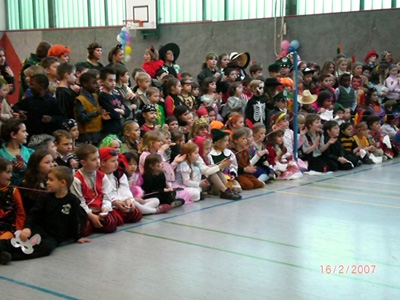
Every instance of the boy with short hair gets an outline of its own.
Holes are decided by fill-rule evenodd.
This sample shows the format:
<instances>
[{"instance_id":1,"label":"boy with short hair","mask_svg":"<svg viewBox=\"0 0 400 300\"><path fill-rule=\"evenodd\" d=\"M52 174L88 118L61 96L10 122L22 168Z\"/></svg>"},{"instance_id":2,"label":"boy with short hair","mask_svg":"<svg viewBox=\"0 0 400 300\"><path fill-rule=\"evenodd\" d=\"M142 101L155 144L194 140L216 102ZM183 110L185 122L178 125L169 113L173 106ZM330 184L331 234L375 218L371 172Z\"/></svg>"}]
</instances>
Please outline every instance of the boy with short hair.
<instances>
[{"instance_id":1,"label":"boy with short hair","mask_svg":"<svg viewBox=\"0 0 400 300\"><path fill-rule=\"evenodd\" d=\"M112 92L116 86L116 74L114 70L110 68L103 68L100 73L100 79L103 85L103 89L99 96L99 104L105 111L109 113L110 118L106 120L103 117L103 128L102 132L103 136L107 136L109 134L113 134L120 135L122 131L122 126L121 119L129 117L131 112L129 108Z\"/></svg>"},{"instance_id":2,"label":"boy with short hair","mask_svg":"<svg viewBox=\"0 0 400 300\"><path fill-rule=\"evenodd\" d=\"M60 81L56 90L56 97L60 103L61 109L64 115L69 119L74 118L74 104L75 98L79 95L73 91L70 86L75 84L76 80L76 70L74 65L67 63L61 63L57 68L57 75Z\"/></svg>"},{"instance_id":3,"label":"boy with short hair","mask_svg":"<svg viewBox=\"0 0 400 300\"><path fill-rule=\"evenodd\" d=\"M138 88L136 92L137 97L140 101L140 107L144 106L142 105L150 104L150 103L146 96L146 90L150 87L151 83L151 78L148 73L142 72L140 72L136 74L135 79Z\"/></svg>"},{"instance_id":4,"label":"boy with short hair","mask_svg":"<svg viewBox=\"0 0 400 300\"><path fill-rule=\"evenodd\" d=\"M60 64L60 60L58 58L51 56L49 56L44 58L41 62L41 66L45 69L49 82L48 90L53 97L56 95L56 89L58 86L57 73L57 69Z\"/></svg>"},{"instance_id":5,"label":"boy with short hair","mask_svg":"<svg viewBox=\"0 0 400 300\"><path fill-rule=\"evenodd\" d=\"M41 242L33 247L33 254L27 254L23 253L20 248L16 248L11 245L10 240L6 240L0 241L0 264L6 264L12 260L21 260L37 258L50 255L53 250L61 243L72 239L79 243L91 242L86 238L81 238L81 234L87 222L87 217L81 206L78 198L68 191L73 181L73 175L70 169L62 166L58 166L53 168L49 171L47 183L47 189L49 193L42 193L35 205L27 216L24 227L19 236L23 242L35 234L40 234L41 238Z\"/></svg>"},{"instance_id":6,"label":"boy with short hair","mask_svg":"<svg viewBox=\"0 0 400 300\"><path fill-rule=\"evenodd\" d=\"M24 123L25 123L27 130L31 136L37 134L47 134L51 135L54 131L60 128L64 119L58 100L46 93L49 84L49 80L45 74L36 74L31 77L29 86L33 96L22 99L13 106L13 111L19 114L20 118L25 119Z\"/></svg>"},{"instance_id":7,"label":"boy with short hair","mask_svg":"<svg viewBox=\"0 0 400 300\"><path fill-rule=\"evenodd\" d=\"M130 88L129 85L129 72L126 66L122 64L115 64L111 67L116 73L116 87L115 89L125 105L132 110L133 114L134 117L134 111L138 108L139 102L137 98L136 100L136 96Z\"/></svg>"},{"instance_id":8,"label":"boy with short hair","mask_svg":"<svg viewBox=\"0 0 400 300\"><path fill-rule=\"evenodd\" d=\"M68 131L60 129L55 131L53 135L55 139L54 143L57 149L57 157L55 161L58 165L63 166L70 167L68 168L75 169L79 167L78 162L74 158L74 154L72 153L73 139L72 135Z\"/></svg>"},{"instance_id":9,"label":"boy with short hair","mask_svg":"<svg viewBox=\"0 0 400 300\"><path fill-rule=\"evenodd\" d=\"M146 92L146 96L150 103L156 107L156 118L155 125L160 125L162 129L163 128L165 123L165 114L163 106L159 104L160 98L160 92L158 88L154 87L149 87Z\"/></svg>"},{"instance_id":10,"label":"boy with short hair","mask_svg":"<svg viewBox=\"0 0 400 300\"><path fill-rule=\"evenodd\" d=\"M71 187L71 192L77 196L81 200L81 205L88 215L87 227L83 233L83 236L87 236L95 231L97 232L110 233L115 231L118 223L118 219L112 211L112 206L110 194L111 192L111 185L104 173L99 170L100 164L98 148L90 144L84 144L77 149L76 154L82 166L74 175L74 181Z\"/></svg>"},{"instance_id":11,"label":"boy with short hair","mask_svg":"<svg viewBox=\"0 0 400 300\"><path fill-rule=\"evenodd\" d=\"M79 96L75 100L75 106L74 115L78 125L78 129L80 134L79 141L86 143L88 142L96 145L99 144L102 127L102 119L107 119L110 115L100 108L98 100L97 89L98 89L97 80L95 75L88 72L80 76L80 82L82 86L82 90Z\"/></svg>"},{"instance_id":12,"label":"boy with short hair","mask_svg":"<svg viewBox=\"0 0 400 300\"><path fill-rule=\"evenodd\" d=\"M256 63L255 63L251 65L249 69L250 73L250 76L255 79L263 76L263 69L261 65Z\"/></svg>"}]
</instances>

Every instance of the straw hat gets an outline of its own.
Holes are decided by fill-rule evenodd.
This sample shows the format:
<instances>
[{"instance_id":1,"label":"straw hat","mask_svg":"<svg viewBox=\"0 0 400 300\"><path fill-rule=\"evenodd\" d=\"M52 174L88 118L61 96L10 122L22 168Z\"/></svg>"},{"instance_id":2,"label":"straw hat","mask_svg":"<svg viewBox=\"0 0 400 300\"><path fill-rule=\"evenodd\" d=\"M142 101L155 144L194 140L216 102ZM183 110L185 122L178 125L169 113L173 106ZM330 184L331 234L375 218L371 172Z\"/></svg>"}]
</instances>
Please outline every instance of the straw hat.
<instances>
[{"instance_id":1,"label":"straw hat","mask_svg":"<svg viewBox=\"0 0 400 300\"><path fill-rule=\"evenodd\" d=\"M247 68L250 62L250 54L247 52L242 53L232 52L230 55L230 61L235 61L240 62L240 67L241 65L243 69Z\"/></svg>"},{"instance_id":2,"label":"straw hat","mask_svg":"<svg viewBox=\"0 0 400 300\"><path fill-rule=\"evenodd\" d=\"M316 95L311 94L309 90L304 90L302 95L298 100L299 103L304 104L310 104L314 103L317 99L318 96Z\"/></svg>"}]
</instances>

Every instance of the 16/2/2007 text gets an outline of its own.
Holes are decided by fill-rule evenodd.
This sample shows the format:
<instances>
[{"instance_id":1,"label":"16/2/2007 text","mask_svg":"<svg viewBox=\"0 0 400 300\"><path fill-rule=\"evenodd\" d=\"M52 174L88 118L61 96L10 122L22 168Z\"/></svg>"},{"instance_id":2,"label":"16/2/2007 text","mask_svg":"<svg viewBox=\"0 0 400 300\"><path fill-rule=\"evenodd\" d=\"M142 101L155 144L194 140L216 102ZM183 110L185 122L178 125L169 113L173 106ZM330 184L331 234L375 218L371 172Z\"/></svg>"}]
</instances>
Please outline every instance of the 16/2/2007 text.
<instances>
[{"instance_id":1,"label":"16/2/2007 text","mask_svg":"<svg viewBox=\"0 0 400 300\"><path fill-rule=\"evenodd\" d=\"M376 269L376 265L374 264L362 264L342 265L343 264L336 265L332 265L326 264L328 265L320 265L320 269L322 274L374 274Z\"/></svg>"}]
</instances>

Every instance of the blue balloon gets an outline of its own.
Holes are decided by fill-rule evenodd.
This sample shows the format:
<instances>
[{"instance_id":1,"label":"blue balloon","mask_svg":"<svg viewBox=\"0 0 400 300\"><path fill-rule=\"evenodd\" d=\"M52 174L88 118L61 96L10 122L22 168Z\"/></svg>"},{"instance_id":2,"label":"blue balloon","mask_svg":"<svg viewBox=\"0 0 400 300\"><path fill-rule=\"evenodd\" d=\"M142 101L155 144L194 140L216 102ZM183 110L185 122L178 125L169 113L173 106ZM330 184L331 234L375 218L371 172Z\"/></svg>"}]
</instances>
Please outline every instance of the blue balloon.
<instances>
[{"instance_id":1,"label":"blue balloon","mask_svg":"<svg viewBox=\"0 0 400 300\"><path fill-rule=\"evenodd\" d=\"M300 45L299 41L295 40L292 40L290 44L290 46L292 46L296 51L298 49Z\"/></svg>"},{"instance_id":2,"label":"blue balloon","mask_svg":"<svg viewBox=\"0 0 400 300\"><path fill-rule=\"evenodd\" d=\"M125 38L125 35L123 31L121 31L119 35L122 40L126 39Z\"/></svg>"},{"instance_id":3,"label":"blue balloon","mask_svg":"<svg viewBox=\"0 0 400 300\"><path fill-rule=\"evenodd\" d=\"M288 53L294 52L296 50L293 46L289 46L287 50Z\"/></svg>"}]
</instances>

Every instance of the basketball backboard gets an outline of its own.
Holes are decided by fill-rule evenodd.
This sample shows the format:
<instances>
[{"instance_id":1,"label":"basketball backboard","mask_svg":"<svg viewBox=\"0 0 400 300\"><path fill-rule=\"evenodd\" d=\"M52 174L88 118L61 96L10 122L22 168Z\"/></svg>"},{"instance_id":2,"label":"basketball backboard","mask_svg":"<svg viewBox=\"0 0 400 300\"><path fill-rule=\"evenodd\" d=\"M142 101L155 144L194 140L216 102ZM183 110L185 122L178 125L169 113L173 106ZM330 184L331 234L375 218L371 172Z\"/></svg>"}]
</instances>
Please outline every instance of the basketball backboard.
<instances>
[{"instance_id":1,"label":"basketball backboard","mask_svg":"<svg viewBox=\"0 0 400 300\"><path fill-rule=\"evenodd\" d=\"M125 0L126 4L126 20L124 20L124 23L136 27L136 30L140 30L157 29L157 7L156 0Z\"/></svg>"}]
</instances>

